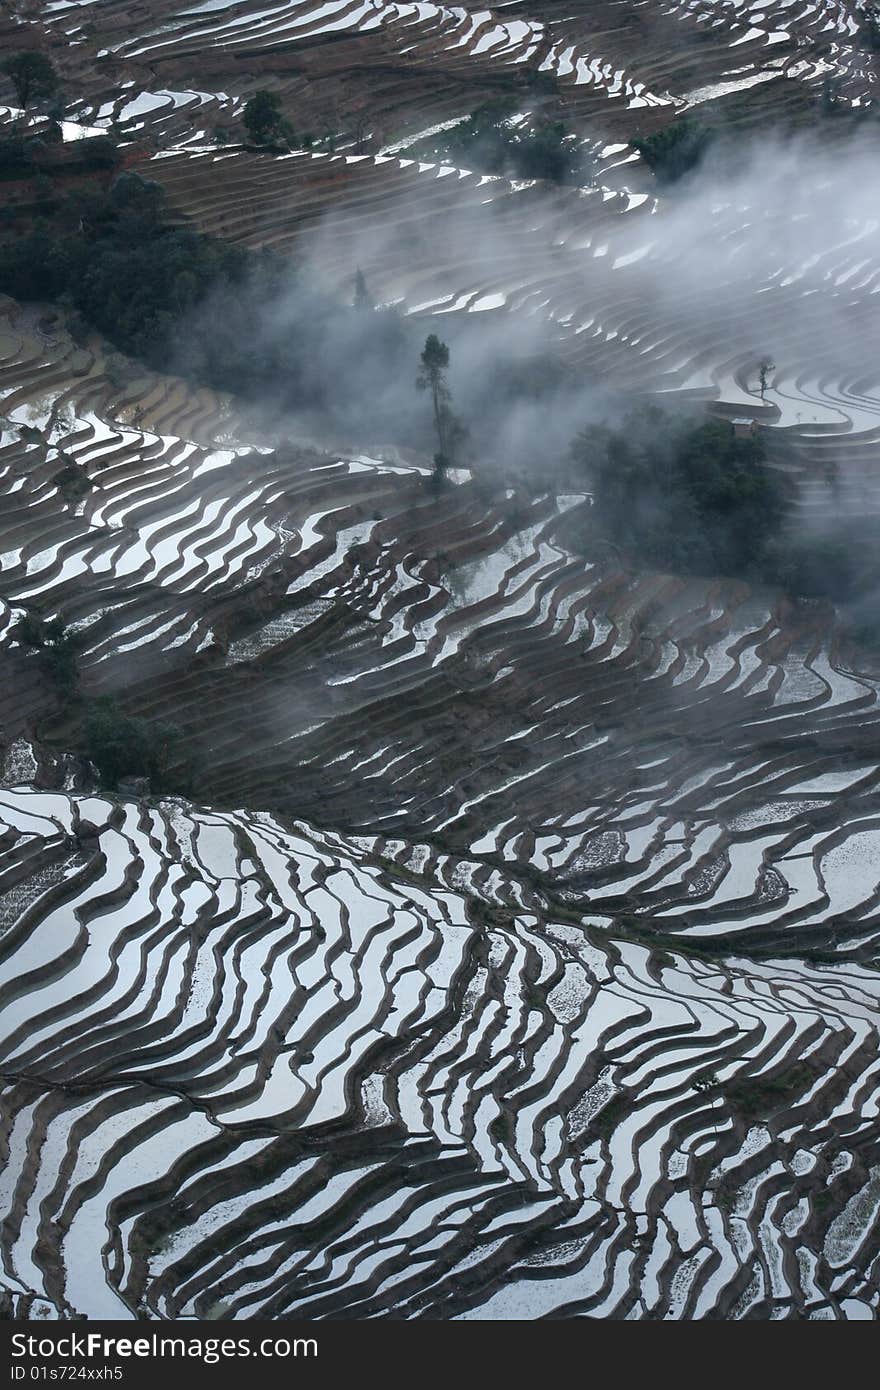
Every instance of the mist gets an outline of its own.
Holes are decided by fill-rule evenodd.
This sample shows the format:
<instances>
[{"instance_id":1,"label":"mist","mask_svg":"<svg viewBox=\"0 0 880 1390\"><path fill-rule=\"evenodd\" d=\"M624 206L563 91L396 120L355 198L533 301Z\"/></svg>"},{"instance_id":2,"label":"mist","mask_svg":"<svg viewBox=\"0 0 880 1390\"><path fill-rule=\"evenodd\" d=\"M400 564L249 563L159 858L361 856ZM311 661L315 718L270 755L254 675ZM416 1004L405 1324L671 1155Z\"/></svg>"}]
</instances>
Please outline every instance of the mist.
<instances>
[{"instance_id":1,"label":"mist","mask_svg":"<svg viewBox=\"0 0 880 1390\"><path fill-rule=\"evenodd\" d=\"M759 419L788 447L880 428L880 327L871 296L880 289L880 193L876 181L877 134L865 127L843 139L754 137L749 144L719 138L692 176L662 189L642 170L637 194L480 180L481 199L460 192L455 175L438 182L446 196L424 217L365 214L341 206L302 236L290 278L253 319L250 353L278 363L256 386L267 427L334 447L403 444L431 456L435 448L428 402L415 388L419 352L429 331L449 343L452 405L469 432L459 461L491 475L521 475L537 482L565 460L572 437L592 421L617 422L636 398L659 396L667 410L695 412L713 400L729 414ZM213 340L229 306L211 301L200 309L197 338ZM362 269L375 308L357 311L351 307L356 269ZM285 367L284 344L303 344L295 381ZM757 376L761 362L773 363L763 401ZM828 493L829 515L838 507L837 494Z\"/></svg>"}]
</instances>

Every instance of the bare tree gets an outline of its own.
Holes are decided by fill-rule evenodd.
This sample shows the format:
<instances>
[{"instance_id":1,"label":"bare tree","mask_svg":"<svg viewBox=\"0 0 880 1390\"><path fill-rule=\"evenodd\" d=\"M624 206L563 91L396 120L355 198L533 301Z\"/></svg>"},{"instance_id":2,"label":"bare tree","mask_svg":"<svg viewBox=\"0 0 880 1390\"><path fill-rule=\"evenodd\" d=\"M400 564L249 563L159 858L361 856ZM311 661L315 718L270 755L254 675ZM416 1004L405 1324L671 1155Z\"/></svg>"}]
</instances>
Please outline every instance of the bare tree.
<instances>
[{"instance_id":1,"label":"bare tree","mask_svg":"<svg viewBox=\"0 0 880 1390\"><path fill-rule=\"evenodd\" d=\"M360 110L351 117L351 125L355 154L360 155L365 154L365 148L371 132L370 119L366 110Z\"/></svg>"}]
</instances>

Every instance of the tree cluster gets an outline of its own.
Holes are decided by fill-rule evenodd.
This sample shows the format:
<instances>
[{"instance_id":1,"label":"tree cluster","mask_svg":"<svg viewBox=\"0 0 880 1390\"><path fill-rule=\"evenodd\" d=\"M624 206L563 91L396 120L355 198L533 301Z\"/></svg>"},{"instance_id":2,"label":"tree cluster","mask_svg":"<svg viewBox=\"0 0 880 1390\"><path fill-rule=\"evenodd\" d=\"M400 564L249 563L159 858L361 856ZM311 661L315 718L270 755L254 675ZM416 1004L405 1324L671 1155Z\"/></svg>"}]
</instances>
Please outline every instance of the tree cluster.
<instances>
[{"instance_id":1,"label":"tree cluster","mask_svg":"<svg viewBox=\"0 0 880 1390\"><path fill-rule=\"evenodd\" d=\"M544 179L561 183L583 182L589 175L588 164L575 136L569 133L562 122L541 118L533 118L515 122L516 102L509 99L499 99L482 104L468 118L423 147L423 152L456 163L466 162L480 172L522 179Z\"/></svg>"},{"instance_id":2,"label":"tree cluster","mask_svg":"<svg viewBox=\"0 0 880 1390\"><path fill-rule=\"evenodd\" d=\"M181 740L181 731L173 724L150 721L126 715L111 697L103 697L94 701L87 709L83 723L84 751L98 770L103 786L114 790L122 777L147 777L154 786L161 788L173 756Z\"/></svg>"},{"instance_id":3,"label":"tree cluster","mask_svg":"<svg viewBox=\"0 0 880 1390\"><path fill-rule=\"evenodd\" d=\"M696 573L762 576L786 511L787 495L781 476L766 465L764 448L759 436L738 437L729 422L712 418L696 423L677 421L652 404L631 412L616 430L600 424L583 431L573 444L573 458L593 493L593 520L600 534L618 544L650 567Z\"/></svg>"},{"instance_id":4,"label":"tree cluster","mask_svg":"<svg viewBox=\"0 0 880 1390\"><path fill-rule=\"evenodd\" d=\"M799 528L792 522L790 485L767 463L761 436L738 437L729 422L713 418L698 423L675 420L653 404L631 412L616 429L598 425L581 432L571 449L575 469L593 494L592 531L618 545L632 562L675 572L738 576L775 585L794 597L830 601L840 606L849 634L862 644L880 648L877 596L880 591L880 537L871 521L835 520L833 505L821 530ZM833 504L834 476L827 478Z\"/></svg>"},{"instance_id":5,"label":"tree cluster","mask_svg":"<svg viewBox=\"0 0 880 1390\"><path fill-rule=\"evenodd\" d=\"M248 140L255 145L274 151L296 147L306 150L318 149L323 152L334 153L340 136L337 114L334 110L325 114L319 121L318 133L312 130L298 132L290 119L285 116L281 100L278 94L261 88L247 102L241 118ZM368 132L366 112L358 112L351 117L352 125L351 135L357 153L362 153ZM230 136L225 127L216 127L214 134L219 143L225 143Z\"/></svg>"},{"instance_id":6,"label":"tree cluster","mask_svg":"<svg viewBox=\"0 0 880 1390\"><path fill-rule=\"evenodd\" d=\"M79 679L77 649L75 639L66 629L60 619L45 620L35 613L27 613L15 624L14 635L17 641L39 653L43 666L65 703L73 697L78 689Z\"/></svg>"},{"instance_id":7,"label":"tree cluster","mask_svg":"<svg viewBox=\"0 0 880 1390\"><path fill-rule=\"evenodd\" d=\"M714 132L689 116L670 124L648 136L632 140L631 144L643 158L658 180L664 183L673 183L696 167L703 157L714 139Z\"/></svg>"},{"instance_id":8,"label":"tree cluster","mask_svg":"<svg viewBox=\"0 0 880 1390\"><path fill-rule=\"evenodd\" d=\"M116 347L161 371L171 368L196 381L251 397L270 398L282 407L337 408L346 401L361 404L380 376L384 382L407 370L413 339L396 313L379 309L364 313L363 289L359 308L345 305L299 276L290 260L269 252L253 252L167 223L160 187L130 172L117 178L109 193L70 199L54 219L0 241L0 291L20 300L65 302L81 322L102 332Z\"/></svg>"},{"instance_id":9,"label":"tree cluster","mask_svg":"<svg viewBox=\"0 0 880 1390\"><path fill-rule=\"evenodd\" d=\"M117 146L111 137L102 135L86 137L59 148L62 138L60 127L54 123L36 132L25 134L14 134L0 139L0 181L31 179L58 171L60 165L65 172L95 172L111 170L118 161Z\"/></svg>"},{"instance_id":10,"label":"tree cluster","mask_svg":"<svg viewBox=\"0 0 880 1390\"><path fill-rule=\"evenodd\" d=\"M245 105L242 120L249 138L257 145L269 145L292 144L296 137L292 123L284 117L280 96L268 90L259 90Z\"/></svg>"}]
</instances>

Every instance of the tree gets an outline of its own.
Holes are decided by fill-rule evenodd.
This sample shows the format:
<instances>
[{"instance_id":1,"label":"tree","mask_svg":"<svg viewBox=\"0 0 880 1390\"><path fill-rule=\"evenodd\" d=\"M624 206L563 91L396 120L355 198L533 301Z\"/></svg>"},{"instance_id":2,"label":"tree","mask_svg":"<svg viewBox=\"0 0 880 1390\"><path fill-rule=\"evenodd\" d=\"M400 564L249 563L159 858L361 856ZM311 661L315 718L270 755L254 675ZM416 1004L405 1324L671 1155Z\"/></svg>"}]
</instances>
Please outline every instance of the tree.
<instances>
[{"instance_id":1,"label":"tree","mask_svg":"<svg viewBox=\"0 0 880 1390\"><path fill-rule=\"evenodd\" d=\"M352 134L354 142L355 154L360 155L364 153L371 131L370 114L365 110L356 113L352 118Z\"/></svg>"},{"instance_id":2,"label":"tree","mask_svg":"<svg viewBox=\"0 0 880 1390\"><path fill-rule=\"evenodd\" d=\"M427 337L420 359L421 368L416 382L418 389L431 391L434 421L439 448L434 460L436 472L440 476L454 461L456 447L464 435L464 429L451 410L451 395L446 378L450 358L449 347L434 334Z\"/></svg>"},{"instance_id":3,"label":"tree","mask_svg":"<svg viewBox=\"0 0 880 1390\"><path fill-rule=\"evenodd\" d=\"M361 311L371 310L375 307L374 302L368 291L365 278L361 269L357 268L355 276L354 287L354 307Z\"/></svg>"},{"instance_id":4,"label":"tree","mask_svg":"<svg viewBox=\"0 0 880 1390\"><path fill-rule=\"evenodd\" d=\"M275 93L265 90L259 90L246 104L243 115L243 124L254 143L265 144L282 139L291 139L293 134L290 124L284 119L280 97Z\"/></svg>"},{"instance_id":5,"label":"tree","mask_svg":"<svg viewBox=\"0 0 880 1390\"><path fill-rule=\"evenodd\" d=\"M769 373L775 369L775 363L768 358L763 358L759 365L759 381L761 400L764 401L768 383Z\"/></svg>"},{"instance_id":6,"label":"tree","mask_svg":"<svg viewBox=\"0 0 880 1390\"><path fill-rule=\"evenodd\" d=\"M832 80L829 74L823 78L821 101L822 109L825 115L832 115L840 111L842 107L840 92L842 84L842 78L838 77Z\"/></svg>"},{"instance_id":7,"label":"tree","mask_svg":"<svg viewBox=\"0 0 880 1390\"><path fill-rule=\"evenodd\" d=\"M338 107L335 100L326 110L319 115L321 130L319 140L324 149L331 154L335 153L340 131L341 123Z\"/></svg>"},{"instance_id":8,"label":"tree","mask_svg":"<svg viewBox=\"0 0 880 1390\"><path fill-rule=\"evenodd\" d=\"M56 71L48 56L30 49L14 55L3 63L3 70L13 83L22 110L26 111L33 100L50 98L56 91L58 84Z\"/></svg>"},{"instance_id":9,"label":"tree","mask_svg":"<svg viewBox=\"0 0 880 1390\"><path fill-rule=\"evenodd\" d=\"M718 1133L715 1112L715 1098L718 1093L720 1082L716 1073L708 1071L695 1079L693 1085L696 1091L709 1097L712 1110L712 1119L713 1127L716 1137Z\"/></svg>"},{"instance_id":10,"label":"tree","mask_svg":"<svg viewBox=\"0 0 880 1390\"><path fill-rule=\"evenodd\" d=\"M880 5L873 3L866 3L861 8L859 12L863 21L862 36L864 41L869 48L874 51L880 50Z\"/></svg>"}]
</instances>

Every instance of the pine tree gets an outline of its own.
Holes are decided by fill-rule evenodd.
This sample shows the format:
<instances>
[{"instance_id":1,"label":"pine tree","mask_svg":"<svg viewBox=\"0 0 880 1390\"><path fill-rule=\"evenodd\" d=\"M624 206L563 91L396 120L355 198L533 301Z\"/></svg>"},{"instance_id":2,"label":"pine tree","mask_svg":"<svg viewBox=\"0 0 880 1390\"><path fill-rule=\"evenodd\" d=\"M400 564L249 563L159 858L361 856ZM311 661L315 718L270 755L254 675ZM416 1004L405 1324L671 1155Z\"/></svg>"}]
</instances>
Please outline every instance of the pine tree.
<instances>
[{"instance_id":1,"label":"pine tree","mask_svg":"<svg viewBox=\"0 0 880 1390\"><path fill-rule=\"evenodd\" d=\"M434 457L435 470L439 476L454 462L455 450L465 433L464 429L453 413L451 407L451 396L446 377L450 359L449 347L434 334L427 337L420 359L421 366L416 385L421 390L427 390L431 392L435 428L439 447L438 453Z\"/></svg>"}]
</instances>

